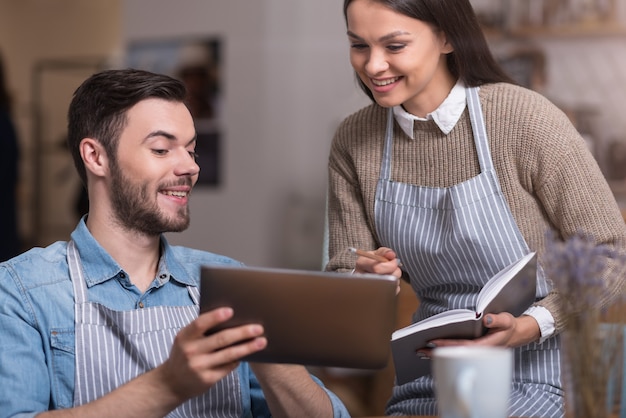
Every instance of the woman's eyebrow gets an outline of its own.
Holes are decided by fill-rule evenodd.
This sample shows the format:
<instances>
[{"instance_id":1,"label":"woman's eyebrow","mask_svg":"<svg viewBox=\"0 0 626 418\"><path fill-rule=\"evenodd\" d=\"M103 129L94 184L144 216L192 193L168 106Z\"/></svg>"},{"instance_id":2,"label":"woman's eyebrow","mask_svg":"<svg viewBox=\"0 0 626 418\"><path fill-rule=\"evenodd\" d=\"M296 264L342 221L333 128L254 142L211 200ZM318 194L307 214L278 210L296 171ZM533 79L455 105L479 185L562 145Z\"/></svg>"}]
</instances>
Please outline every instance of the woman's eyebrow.
<instances>
[{"instance_id":1,"label":"woman's eyebrow","mask_svg":"<svg viewBox=\"0 0 626 418\"><path fill-rule=\"evenodd\" d=\"M379 42L383 42L394 38L398 36L411 34L409 32L398 30L382 36L378 39ZM363 38L348 30L347 35L352 38L359 40L363 40Z\"/></svg>"}]
</instances>

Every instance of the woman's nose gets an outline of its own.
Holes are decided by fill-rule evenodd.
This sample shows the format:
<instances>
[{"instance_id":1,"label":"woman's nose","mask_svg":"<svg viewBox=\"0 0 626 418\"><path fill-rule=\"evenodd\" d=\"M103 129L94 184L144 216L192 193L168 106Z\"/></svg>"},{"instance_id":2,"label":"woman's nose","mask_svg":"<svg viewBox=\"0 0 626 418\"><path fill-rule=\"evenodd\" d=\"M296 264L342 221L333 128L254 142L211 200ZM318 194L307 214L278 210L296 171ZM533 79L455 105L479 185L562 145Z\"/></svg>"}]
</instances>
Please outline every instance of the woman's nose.
<instances>
[{"instance_id":1,"label":"woman's nose","mask_svg":"<svg viewBox=\"0 0 626 418\"><path fill-rule=\"evenodd\" d=\"M379 74L387 70L389 66L387 61L386 56L383 51L380 51L376 49L372 49L367 60L365 65L365 69L368 74L372 76Z\"/></svg>"}]
</instances>

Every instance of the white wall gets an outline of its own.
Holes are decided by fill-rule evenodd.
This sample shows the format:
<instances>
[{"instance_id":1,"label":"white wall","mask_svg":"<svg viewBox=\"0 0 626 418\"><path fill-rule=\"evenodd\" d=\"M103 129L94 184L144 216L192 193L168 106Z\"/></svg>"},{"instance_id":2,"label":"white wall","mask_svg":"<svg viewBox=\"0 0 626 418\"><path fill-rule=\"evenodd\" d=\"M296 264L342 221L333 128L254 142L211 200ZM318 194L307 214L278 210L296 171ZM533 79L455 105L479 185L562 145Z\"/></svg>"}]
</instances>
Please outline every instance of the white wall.
<instances>
[{"instance_id":1,"label":"white wall","mask_svg":"<svg viewBox=\"0 0 626 418\"><path fill-rule=\"evenodd\" d=\"M321 234L328 148L334 129L344 116L368 102L357 87L348 60L348 46L340 1L246 0L215 1L189 0L174 2L163 0L125 0L124 27L126 40L202 34L222 36L225 47L225 91L226 95L225 178L224 186L217 190L198 190L193 197L191 229L179 236L171 237L174 241L234 256L250 264L318 268L321 255ZM600 146L613 138L626 137L626 119L620 116L626 97L626 44L623 36L538 38L533 41L545 52L547 59L545 94L560 105L577 108L589 105L598 110L595 133Z\"/></svg>"},{"instance_id":2,"label":"white wall","mask_svg":"<svg viewBox=\"0 0 626 418\"><path fill-rule=\"evenodd\" d=\"M29 142L32 136L31 75L33 66L42 59L122 54L127 42L193 36L222 37L225 107L223 186L217 189L197 188L192 199L192 224L188 231L170 237L172 241L232 256L253 265L319 268L321 256L322 228L327 155L333 131L343 117L367 103L367 98L357 89L348 60L348 48L340 0L298 1L294 0L56 0L0 0L0 47L7 60L8 78L17 100L17 116L26 158L30 153ZM622 110L626 102L626 43L623 36L561 38L539 37L534 40L546 51L548 83L545 91L548 96L568 106L591 104L599 108L598 131L601 140L625 136L626 122ZM22 215L28 229L30 203L29 186L25 183ZM72 197L52 184L48 188L56 202L63 203ZM69 225L44 239L43 246L53 239L65 239L73 226ZM33 163L24 157L23 171L27 184ZM58 100L58 109L66 109L66 96ZM53 179L59 167L46 175Z\"/></svg>"},{"instance_id":3,"label":"white wall","mask_svg":"<svg viewBox=\"0 0 626 418\"><path fill-rule=\"evenodd\" d=\"M224 51L225 128L223 142L225 163L223 184L219 189L197 188L192 197L192 224L187 232L170 236L171 241L229 255L252 265L299 267L316 269L320 267L327 158L330 140L336 126L344 116L367 103L366 97L358 91L348 59L348 47L340 2L333 0L299 1L283 0L238 0L220 1L188 0L174 2L167 0L124 0L124 40L129 41L198 35L218 36L222 38Z\"/></svg>"}]
</instances>

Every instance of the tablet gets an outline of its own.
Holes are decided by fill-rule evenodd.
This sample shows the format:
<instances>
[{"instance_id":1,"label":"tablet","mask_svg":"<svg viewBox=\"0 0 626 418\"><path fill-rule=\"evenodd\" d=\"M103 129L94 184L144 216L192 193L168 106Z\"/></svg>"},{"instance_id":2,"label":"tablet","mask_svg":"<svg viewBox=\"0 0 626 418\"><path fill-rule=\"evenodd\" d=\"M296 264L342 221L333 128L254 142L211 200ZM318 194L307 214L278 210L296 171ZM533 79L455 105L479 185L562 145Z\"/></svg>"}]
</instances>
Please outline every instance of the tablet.
<instances>
[{"instance_id":1,"label":"tablet","mask_svg":"<svg viewBox=\"0 0 626 418\"><path fill-rule=\"evenodd\" d=\"M235 314L229 321L211 332L225 328L250 323L258 323L263 325L268 344L265 349L243 359L249 361L365 369L378 369L386 366L390 357L390 340L396 324L396 291L398 283L396 277L370 274L354 274L301 270L249 267L204 266L201 270L201 292L200 313L226 306L233 308Z\"/></svg>"}]
</instances>

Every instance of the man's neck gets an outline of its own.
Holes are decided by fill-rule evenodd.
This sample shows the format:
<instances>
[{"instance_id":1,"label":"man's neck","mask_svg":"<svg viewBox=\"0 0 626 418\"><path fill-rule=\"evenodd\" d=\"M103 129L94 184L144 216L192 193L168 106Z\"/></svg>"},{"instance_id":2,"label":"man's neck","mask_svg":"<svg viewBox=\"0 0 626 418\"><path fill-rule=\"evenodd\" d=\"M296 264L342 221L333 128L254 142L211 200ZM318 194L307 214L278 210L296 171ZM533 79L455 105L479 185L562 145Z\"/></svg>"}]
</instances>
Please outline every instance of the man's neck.
<instances>
[{"instance_id":1,"label":"man's neck","mask_svg":"<svg viewBox=\"0 0 626 418\"><path fill-rule=\"evenodd\" d=\"M111 221L104 221L96 218L88 217L86 223L91 234L107 252L122 268L128 275L131 282L142 292L146 291L156 276L160 257L160 236L149 236L134 231L130 231Z\"/></svg>"}]
</instances>

